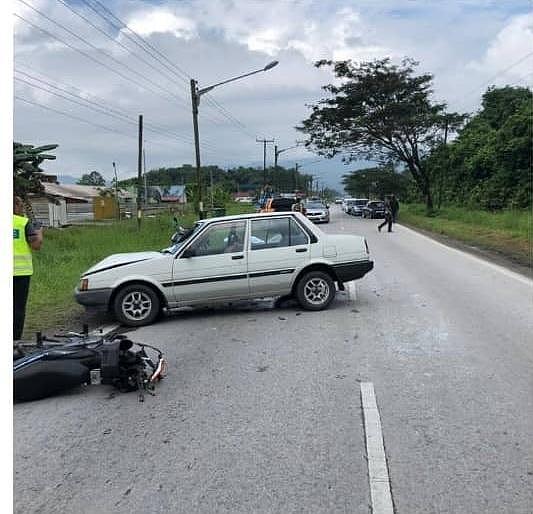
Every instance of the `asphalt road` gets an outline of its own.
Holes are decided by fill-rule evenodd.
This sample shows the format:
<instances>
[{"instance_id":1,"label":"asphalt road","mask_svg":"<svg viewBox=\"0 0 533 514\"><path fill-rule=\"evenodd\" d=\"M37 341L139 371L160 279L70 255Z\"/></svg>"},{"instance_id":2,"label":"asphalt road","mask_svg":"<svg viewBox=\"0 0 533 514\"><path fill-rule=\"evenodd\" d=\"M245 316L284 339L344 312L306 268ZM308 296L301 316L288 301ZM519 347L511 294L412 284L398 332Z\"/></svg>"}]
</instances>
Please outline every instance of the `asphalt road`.
<instances>
[{"instance_id":1,"label":"asphalt road","mask_svg":"<svg viewBox=\"0 0 533 514\"><path fill-rule=\"evenodd\" d=\"M179 313L157 324L130 333L132 339L161 346L169 361L169 374L154 396L139 404L135 393L111 395L107 386L97 386L55 398L14 406L14 477L15 513L74 513L366 513L372 511L359 383L372 381L377 398L395 511L399 513L533 513L533 394L533 289L531 281L439 244L398 225L391 234L376 232L377 221L352 218L334 208L326 231L366 235L376 268L350 291L340 292L328 312L305 312L294 306L275 308L269 300Z\"/></svg>"}]
</instances>

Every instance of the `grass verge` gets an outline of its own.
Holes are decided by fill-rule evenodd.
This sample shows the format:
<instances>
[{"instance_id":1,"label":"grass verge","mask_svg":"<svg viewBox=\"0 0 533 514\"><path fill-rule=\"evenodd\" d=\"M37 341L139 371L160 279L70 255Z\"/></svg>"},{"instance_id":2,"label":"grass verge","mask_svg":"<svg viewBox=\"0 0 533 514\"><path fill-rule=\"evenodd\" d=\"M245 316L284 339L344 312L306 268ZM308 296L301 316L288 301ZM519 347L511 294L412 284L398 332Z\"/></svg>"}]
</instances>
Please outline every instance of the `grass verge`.
<instances>
[{"instance_id":1,"label":"grass verge","mask_svg":"<svg viewBox=\"0 0 533 514\"><path fill-rule=\"evenodd\" d=\"M159 250L169 246L174 227L171 214L163 214L156 217L147 217L142 219L140 231L136 219L131 219L106 223L45 230L43 249L34 253L34 274L31 280L24 333L24 338L30 338L35 331L66 328L76 330L82 327L71 323L78 323L85 313L84 308L75 302L73 295L81 274L101 259L112 254L139 251ZM225 209L228 215L255 211L253 207L245 204L228 204ZM191 226L196 219L195 213L190 212L179 216L179 223L184 226Z\"/></svg>"},{"instance_id":2,"label":"grass verge","mask_svg":"<svg viewBox=\"0 0 533 514\"><path fill-rule=\"evenodd\" d=\"M424 206L419 204L403 204L400 210L399 222L404 224L448 237L478 248L495 252L521 265L532 267L532 212L527 210L510 210L493 213L479 210L471 210L461 207L448 207L437 210L433 216L426 216Z\"/></svg>"}]
</instances>

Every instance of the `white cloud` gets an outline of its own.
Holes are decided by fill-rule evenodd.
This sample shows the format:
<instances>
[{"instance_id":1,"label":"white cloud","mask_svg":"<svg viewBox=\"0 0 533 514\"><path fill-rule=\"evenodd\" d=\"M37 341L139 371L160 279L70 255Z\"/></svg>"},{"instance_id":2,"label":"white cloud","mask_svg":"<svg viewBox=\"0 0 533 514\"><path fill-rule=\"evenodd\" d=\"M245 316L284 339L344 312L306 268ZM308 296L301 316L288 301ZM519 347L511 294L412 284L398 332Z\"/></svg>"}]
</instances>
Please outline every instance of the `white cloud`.
<instances>
[{"instance_id":1,"label":"white cloud","mask_svg":"<svg viewBox=\"0 0 533 514\"><path fill-rule=\"evenodd\" d=\"M158 33L171 33L177 38L181 38L187 40L197 36L196 27L196 23L191 19L174 14L170 9L165 7L161 8L154 8L150 10L143 10L135 13L135 16L129 20L128 25L131 29L143 36L148 36Z\"/></svg>"},{"instance_id":2,"label":"white cloud","mask_svg":"<svg viewBox=\"0 0 533 514\"><path fill-rule=\"evenodd\" d=\"M514 17L502 28L490 44L481 60L471 62L470 66L473 70L482 71L487 74L493 74L505 69L530 53L531 58L526 59L507 71L503 80L515 79L525 75L533 70L533 13L522 15Z\"/></svg>"},{"instance_id":3,"label":"white cloud","mask_svg":"<svg viewBox=\"0 0 533 514\"><path fill-rule=\"evenodd\" d=\"M386 56L411 56L421 61L420 71L434 72L439 98L450 100L475 87L531 50L531 16L525 8L507 8L505 2L464 7L465 2L416 3L402 0L260 0L185 0L154 3L140 0L115 0L110 8L170 60L198 80L202 87L264 66L269 61L276 58L281 64L272 70L214 90L211 95L245 125L247 134L211 107L203 97L200 109L200 133L203 162L227 165L262 163L262 149L253 135L272 137L284 148L303 136L292 128L310 113L306 106L324 96L321 86L334 80L330 69L313 67L311 63L321 58L363 60ZM135 57L135 53L159 67L158 63L106 24L80 2L68 3L133 50L131 55L88 26L55 0L30 0L34 5L135 70L182 98L181 102L150 91L118 75L19 22L15 24L15 64L36 75L62 86L73 84L83 96L101 101L103 105L124 110L134 119L143 112L146 126L157 123L191 139L192 127L188 80L168 79L151 68ZM136 170L136 124L129 125L16 82L16 95L126 133L123 137L18 101L14 121L14 138L33 144L59 142L58 160L47 164L49 171L79 176L91 169L100 169L109 177L111 161L119 162L122 177ZM169 166L194 161L193 148L177 139L163 139L154 133L146 132L148 167ZM16 10L29 19L48 28L117 70L120 66L64 34L30 10L17 5ZM282 153L281 165L293 165L295 159L305 158L299 151ZM476 108L484 88L480 87L478 96L470 95L468 107ZM512 70L516 74L531 70L531 59ZM509 72L502 79L517 77ZM317 164L312 173L323 169ZM267 158L272 159L270 146ZM340 174L347 169L339 166Z\"/></svg>"}]
</instances>

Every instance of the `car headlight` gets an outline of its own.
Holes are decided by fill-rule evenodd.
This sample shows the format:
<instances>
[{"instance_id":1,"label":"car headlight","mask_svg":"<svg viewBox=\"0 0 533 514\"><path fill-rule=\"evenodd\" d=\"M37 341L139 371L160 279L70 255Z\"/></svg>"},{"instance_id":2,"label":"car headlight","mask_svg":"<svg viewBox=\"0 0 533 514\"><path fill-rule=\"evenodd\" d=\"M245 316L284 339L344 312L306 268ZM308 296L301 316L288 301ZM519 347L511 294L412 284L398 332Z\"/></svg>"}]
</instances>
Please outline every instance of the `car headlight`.
<instances>
[{"instance_id":1,"label":"car headlight","mask_svg":"<svg viewBox=\"0 0 533 514\"><path fill-rule=\"evenodd\" d=\"M88 279L84 278L85 279L81 279L80 284L79 290L82 291L87 291L88 289Z\"/></svg>"}]
</instances>

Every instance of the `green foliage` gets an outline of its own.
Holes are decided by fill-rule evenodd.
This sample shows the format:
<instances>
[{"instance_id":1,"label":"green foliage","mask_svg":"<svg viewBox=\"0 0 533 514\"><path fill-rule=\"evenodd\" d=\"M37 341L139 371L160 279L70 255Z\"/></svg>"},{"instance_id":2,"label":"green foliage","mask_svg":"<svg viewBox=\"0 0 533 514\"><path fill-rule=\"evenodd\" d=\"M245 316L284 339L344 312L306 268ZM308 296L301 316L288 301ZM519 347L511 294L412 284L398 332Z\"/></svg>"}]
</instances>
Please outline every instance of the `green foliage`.
<instances>
[{"instance_id":1,"label":"green foliage","mask_svg":"<svg viewBox=\"0 0 533 514\"><path fill-rule=\"evenodd\" d=\"M241 166L226 170L216 166L206 166L201 168L202 181L204 188L204 200L210 197L205 192L209 187L212 173L214 186L230 194L239 191L249 192L253 195L257 194L263 186L264 173L262 168L245 167ZM186 163L180 167L170 168L161 168L149 171L146 175L148 185L167 185L186 184L188 201L193 201L196 196L196 168ZM267 182L273 185L274 189L279 192L290 192L296 189L306 189L310 187L312 176L300 173L293 168L285 168L279 165L276 171L273 167L267 168L266 173ZM126 187L137 184L137 179L133 178L118 182L121 186Z\"/></svg>"},{"instance_id":2,"label":"green foliage","mask_svg":"<svg viewBox=\"0 0 533 514\"><path fill-rule=\"evenodd\" d=\"M412 181L408 175L404 173L395 173L391 166L378 166L356 170L347 175L343 175L343 182L345 189L351 196L365 198L385 198L386 195L394 194L399 198L403 200L408 196L409 187Z\"/></svg>"},{"instance_id":3,"label":"green foliage","mask_svg":"<svg viewBox=\"0 0 533 514\"><path fill-rule=\"evenodd\" d=\"M57 156L43 153L55 149L59 146L54 144L37 147L15 142L13 144L13 187L16 195L26 198L28 193L38 193L44 191L39 176L43 171L40 166L46 160L54 160Z\"/></svg>"},{"instance_id":4,"label":"green foliage","mask_svg":"<svg viewBox=\"0 0 533 514\"><path fill-rule=\"evenodd\" d=\"M354 63L350 61L317 61L316 67L331 66L338 82L322 87L331 97L319 101L316 105L311 105L312 113L298 128L310 137L306 145L320 154L330 157L343 153L346 162L363 158L384 163L392 161L403 163L412 176L419 190L424 196L428 209L432 208L432 176L425 165L423 158L432 149L440 144L446 125L449 132L456 129L463 123L465 116L455 113L447 113L445 104L431 102L432 74L415 75L416 62L407 58L399 65L395 65L387 58L370 62Z\"/></svg>"},{"instance_id":5,"label":"green foliage","mask_svg":"<svg viewBox=\"0 0 533 514\"><path fill-rule=\"evenodd\" d=\"M530 158L532 135L532 93L528 88L505 87L503 88L489 88L483 96L482 108L464 127L453 142L435 149L425 162L434 176L434 191L438 201L438 205L454 203L491 210L509 207L530 207L532 198Z\"/></svg>"},{"instance_id":6,"label":"green foliage","mask_svg":"<svg viewBox=\"0 0 533 514\"><path fill-rule=\"evenodd\" d=\"M78 186L79 185L102 186L106 186L106 181L100 173L96 171L92 171L88 174L82 175L81 179L77 181Z\"/></svg>"},{"instance_id":7,"label":"green foliage","mask_svg":"<svg viewBox=\"0 0 533 514\"><path fill-rule=\"evenodd\" d=\"M440 234L441 234L477 247L494 250L515 260L527 266L531 266L530 245L532 214L530 210L524 209L509 209L493 212L456 206L450 206L434 211L431 217L427 217L425 206L421 204L402 204L400 212L400 222Z\"/></svg>"}]
</instances>

